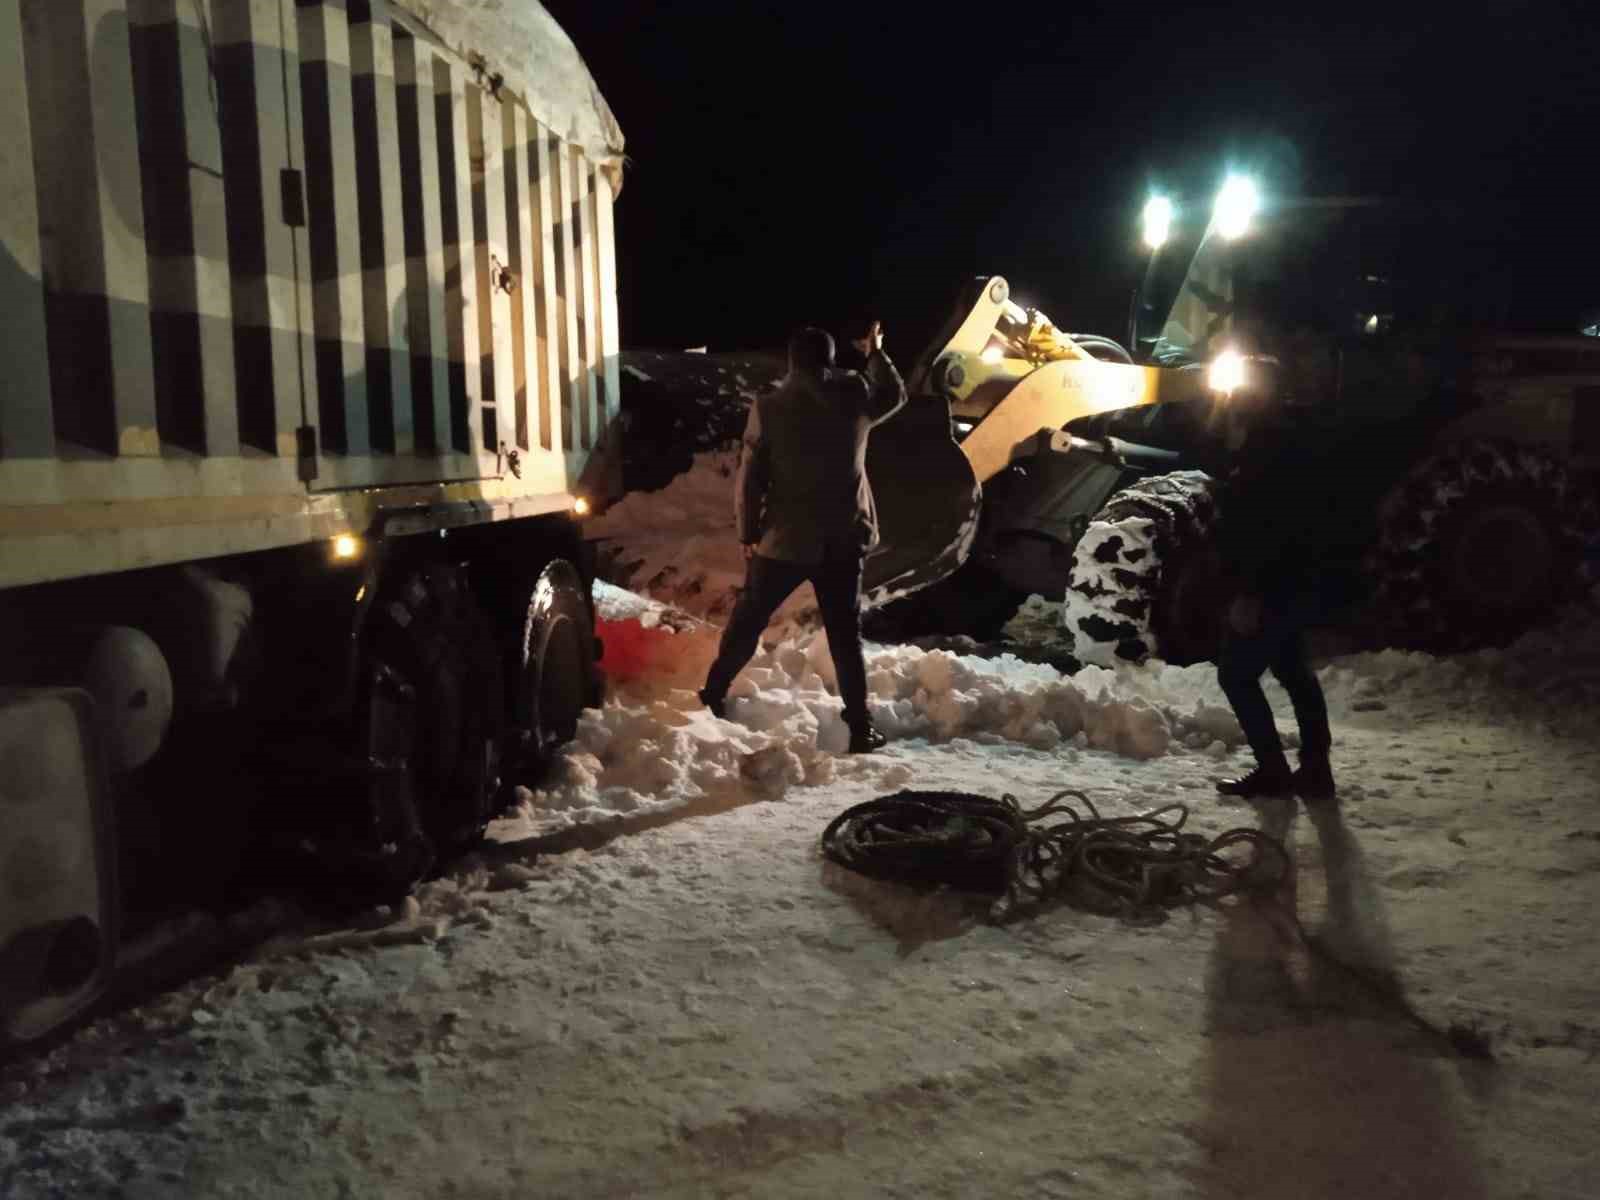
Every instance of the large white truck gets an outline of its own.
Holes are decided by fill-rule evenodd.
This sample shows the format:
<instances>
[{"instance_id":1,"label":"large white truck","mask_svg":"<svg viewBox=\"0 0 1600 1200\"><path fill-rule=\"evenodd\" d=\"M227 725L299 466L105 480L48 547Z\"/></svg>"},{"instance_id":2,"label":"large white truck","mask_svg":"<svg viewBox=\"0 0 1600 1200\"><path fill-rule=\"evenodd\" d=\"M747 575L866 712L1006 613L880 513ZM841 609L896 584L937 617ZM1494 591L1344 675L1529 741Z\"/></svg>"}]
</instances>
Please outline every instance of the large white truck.
<instances>
[{"instance_id":1,"label":"large white truck","mask_svg":"<svg viewBox=\"0 0 1600 1200\"><path fill-rule=\"evenodd\" d=\"M45 1035L86 1010L112 976L127 898L164 897L179 876L231 871L260 830L287 831L325 870L365 887L407 888L442 854L481 834L509 784L534 773L600 689L582 514L615 494L619 350L612 209L621 185L623 136L572 43L534 0L0 0L0 298L6 349L0 424L0 1049Z\"/></svg>"}]
</instances>

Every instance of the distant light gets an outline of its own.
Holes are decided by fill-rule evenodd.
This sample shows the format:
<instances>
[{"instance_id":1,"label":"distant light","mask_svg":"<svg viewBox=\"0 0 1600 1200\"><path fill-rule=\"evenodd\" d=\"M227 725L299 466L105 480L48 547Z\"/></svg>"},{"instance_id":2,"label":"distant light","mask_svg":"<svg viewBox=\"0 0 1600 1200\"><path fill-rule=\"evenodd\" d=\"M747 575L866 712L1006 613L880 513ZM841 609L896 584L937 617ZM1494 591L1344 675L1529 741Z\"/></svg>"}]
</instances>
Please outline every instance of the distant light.
<instances>
[{"instance_id":1,"label":"distant light","mask_svg":"<svg viewBox=\"0 0 1600 1200\"><path fill-rule=\"evenodd\" d=\"M1367 318L1364 327L1364 332L1371 334L1376 334L1379 330L1379 318L1378 314L1374 313Z\"/></svg>"},{"instance_id":2,"label":"distant light","mask_svg":"<svg viewBox=\"0 0 1600 1200\"><path fill-rule=\"evenodd\" d=\"M1152 250L1159 250L1168 239L1174 212L1171 200L1163 196L1153 196L1147 202L1143 211L1143 233L1145 244Z\"/></svg>"},{"instance_id":3,"label":"distant light","mask_svg":"<svg viewBox=\"0 0 1600 1200\"><path fill-rule=\"evenodd\" d=\"M1247 233L1260 205L1259 195L1255 183L1245 176L1232 175L1227 178L1216 199L1214 217L1217 230L1225 239L1233 240Z\"/></svg>"},{"instance_id":4,"label":"distant light","mask_svg":"<svg viewBox=\"0 0 1600 1200\"><path fill-rule=\"evenodd\" d=\"M1229 395L1243 387L1246 377L1246 367L1244 357L1232 348L1221 351L1211 363L1208 372L1208 385L1212 390L1225 395Z\"/></svg>"},{"instance_id":5,"label":"distant light","mask_svg":"<svg viewBox=\"0 0 1600 1200\"><path fill-rule=\"evenodd\" d=\"M351 534L338 535L334 540L333 551L336 559L345 560L352 560L360 554L361 547L360 540Z\"/></svg>"},{"instance_id":6,"label":"distant light","mask_svg":"<svg viewBox=\"0 0 1600 1200\"><path fill-rule=\"evenodd\" d=\"M574 499L572 503L572 509L575 514L580 517L588 515L591 510L591 506L589 501L585 497L579 496Z\"/></svg>"},{"instance_id":7,"label":"distant light","mask_svg":"<svg viewBox=\"0 0 1600 1200\"><path fill-rule=\"evenodd\" d=\"M1600 322L1584 326L1580 331L1583 336L1600 337Z\"/></svg>"},{"instance_id":8,"label":"distant light","mask_svg":"<svg viewBox=\"0 0 1600 1200\"><path fill-rule=\"evenodd\" d=\"M971 432L974 427L973 423L964 421L956 421L955 426L956 432L964 434Z\"/></svg>"},{"instance_id":9,"label":"distant light","mask_svg":"<svg viewBox=\"0 0 1600 1200\"><path fill-rule=\"evenodd\" d=\"M981 361L987 364L996 364L1002 361L1005 356L1003 348L995 345L990 345L983 350L980 355Z\"/></svg>"}]
</instances>

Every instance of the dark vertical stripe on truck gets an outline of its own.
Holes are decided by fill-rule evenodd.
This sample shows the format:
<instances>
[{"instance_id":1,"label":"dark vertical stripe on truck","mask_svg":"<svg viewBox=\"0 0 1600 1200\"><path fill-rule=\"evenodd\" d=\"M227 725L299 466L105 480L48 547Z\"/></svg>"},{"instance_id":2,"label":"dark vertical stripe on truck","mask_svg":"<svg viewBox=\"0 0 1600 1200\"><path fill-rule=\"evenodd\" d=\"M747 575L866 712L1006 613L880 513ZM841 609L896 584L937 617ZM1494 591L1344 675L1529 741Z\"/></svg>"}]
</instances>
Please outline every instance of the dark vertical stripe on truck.
<instances>
[{"instance_id":1,"label":"dark vertical stripe on truck","mask_svg":"<svg viewBox=\"0 0 1600 1200\"><path fill-rule=\"evenodd\" d=\"M342 311L338 288L317 286L338 279L339 271L334 169L330 125L330 65L322 60L301 60L300 75L306 162L305 179L315 335L315 369L320 448L326 453L348 453L349 441L346 417L341 327ZM316 6L306 0L297 0L301 8Z\"/></svg>"},{"instance_id":2,"label":"dark vertical stripe on truck","mask_svg":"<svg viewBox=\"0 0 1600 1200\"><path fill-rule=\"evenodd\" d=\"M564 143L552 133L548 140L548 158L553 220L554 259L553 298L555 304L558 372L560 395L560 426L563 451L570 453L574 448L574 393L577 368L574 312L571 185Z\"/></svg>"},{"instance_id":3,"label":"dark vertical stripe on truck","mask_svg":"<svg viewBox=\"0 0 1600 1200\"><path fill-rule=\"evenodd\" d=\"M358 202L361 267L363 272L365 367L367 375L367 402L370 443L374 451L393 453L396 447L388 325L388 299L384 273L387 264L383 204L383 184L379 158L381 143L378 117L377 78L375 73L352 70L356 194ZM355 42L359 37L371 38L371 3L348 0L353 67L357 60Z\"/></svg>"},{"instance_id":4,"label":"dark vertical stripe on truck","mask_svg":"<svg viewBox=\"0 0 1600 1200\"><path fill-rule=\"evenodd\" d=\"M525 268L523 233L527 215L527 199L523 174L518 168L520 138L518 130L526 116L518 106L506 106L503 116L501 158L505 187L508 266L517 284L517 291L512 295L511 322L514 389L514 433L516 445L525 451L529 446L527 348L525 321L525 304L529 279Z\"/></svg>"},{"instance_id":5,"label":"dark vertical stripe on truck","mask_svg":"<svg viewBox=\"0 0 1600 1200\"><path fill-rule=\"evenodd\" d=\"M458 202L456 153L450 69L447 62L434 58L435 109L443 242L445 251L446 321L451 439L453 448L461 452L471 452L463 327L465 298L462 286L461 216Z\"/></svg>"},{"instance_id":6,"label":"dark vertical stripe on truck","mask_svg":"<svg viewBox=\"0 0 1600 1200\"><path fill-rule=\"evenodd\" d=\"M33 162L34 133L29 126L22 15L17 2L0 3L0 110L12 113L8 136L0 137L0 194L11 196L11 202L0 214L0 308L6 315L5 335L11 345L23 348L8 362L4 396L0 401L0 458L50 458L55 452L44 290L39 271L40 227Z\"/></svg>"},{"instance_id":7,"label":"dark vertical stripe on truck","mask_svg":"<svg viewBox=\"0 0 1600 1200\"><path fill-rule=\"evenodd\" d=\"M589 206L590 179L586 162L579 147L573 145L570 149L570 167L572 175L572 225L574 233L575 269L574 273L577 317L580 413L580 444L584 450L592 449L595 441L595 364L598 358L596 339L597 329L592 246L593 228Z\"/></svg>"},{"instance_id":8,"label":"dark vertical stripe on truck","mask_svg":"<svg viewBox=\"0 0 1600 1200\"><path fill-rule=\"evenodd\" d=\"M228 258L232 278L234 371L239 438L243 445L268 453L277 453L271 307L268 283L266 183L263 179L256 71L256 45L248 39L247 12L226 6L218 15L218 44L211 57L216 81L227 222ZM223 22L242 17L247 19L237 29ZM281 193L281 180L272 180L273 187Z\"/></svg>"},{"instance_id":9,"label":"dark vertical stripe on truck","mask_svg":"<svg viewBox=\"0 0 1600 1200\"><path fill-rule=\"evenodd\" d=\"M429 307L428 251L423 189L425 180L421 142L420 108L424 95L418 84L418 49L416 40L396 25L394 29L396 74L397 127L400 150L401 209L405 241L407 292L407 332L409 347L415 444L418 452L439 450L434 431L433 355L443 352L433 344L440 331L432 329ZM432 98L431 78L426 77L426 97Z\"/></svg>"},{"instance_id":10,"label":"dark vertical stripe on truck","mask_svg":"<svg viewBox=\"0 0 1600 1200\"><path fill-rule=\"evenodd\" d=\"M494 281L491 259L486 177L490 148L485 145L482 89L470 82L465 89L468 138L467 154L471 181L471 228L476 267L476 291L475 302L478 326L478 346L483 449L491 451L497 449L498 441L495 412L496 394L492 290Z\"/></svg>"},{"instance_id":11,"label":"dark vertical stripe on truck","mask_svg":"<svg viewBox=\"0 0 1600 1200\"><path fill-rule=\"evenodd\" d=\"M546 451L553 450L554 407L558 402L559 386L555 379L554 313L550 295L553 278L552 241L552 198L549 177L548 142L543 128L530 114L526 142L528 161L532 239L529 256L534 294L534 332L537 354L537 376L536 387L539 416L539 446Z\"/></svg>"},{"instance_id":12,"label":"dark vertical stripe on truck","mask_svg":"<svg viewBox=\"0 0 1600 1200\"><path fill-rule=\"evenodd\" d=\"M157 426L161 442L199 454L206 453L205 394L195 272L194 213L189 181L188 137L185 126L185 101L179 51L175 0L143 0L136 11L142 19L129 28L151 292L151 329Z\"/></svg>"},{"instance_id":13,"label":"dark vertical stripe on truck","mask_svg":"<svg viewBox=\"0 0 1600 1200\"><path fill-rule=\"evenodd\" d=\"M58 0L24 0L21 6L36 189L40 223L46 330L55 434L63 443L115 455L118 443L109 300L104 291L105 269L85 16L82 4L65 4Z\"/></svg>"}]
</instances>

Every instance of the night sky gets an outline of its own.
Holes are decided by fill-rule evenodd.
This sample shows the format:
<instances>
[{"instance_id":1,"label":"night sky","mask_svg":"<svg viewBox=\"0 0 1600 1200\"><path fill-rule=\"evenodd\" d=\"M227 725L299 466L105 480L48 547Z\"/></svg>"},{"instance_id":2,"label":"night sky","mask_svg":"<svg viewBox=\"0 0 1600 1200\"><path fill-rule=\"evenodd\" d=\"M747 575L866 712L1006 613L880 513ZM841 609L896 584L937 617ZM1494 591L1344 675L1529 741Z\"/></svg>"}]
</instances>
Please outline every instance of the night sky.
<instances>
[{"instance_id":1,"label":"night sky","mask_svg":"<svg viewBox=\"0 0 1600 1200\"><path fill-rule=\"evenodd\" d=\"M1380 193L1463 202L1531 261L1559 252L1565 267L1593 263L1600 195L1600 12L1580 4L1489 2L1426 6L1447 15L1422 16L1405 0L1372 9L1359 5L973 4L941 19L932 3L543 0L583 54L626 133L630 164L617 214L624 346L735 348L778 346L797 322L837 323L866 308L885 319L891 350L910 358L949 312L963 279L979 273L1005 273L1017 297L1042 308L1066 328L1120 335L1139 260L1138 213L1152 185L1209 194L1229 164L1255 169L1266 192Z\"/></svg>"}]
</instances>

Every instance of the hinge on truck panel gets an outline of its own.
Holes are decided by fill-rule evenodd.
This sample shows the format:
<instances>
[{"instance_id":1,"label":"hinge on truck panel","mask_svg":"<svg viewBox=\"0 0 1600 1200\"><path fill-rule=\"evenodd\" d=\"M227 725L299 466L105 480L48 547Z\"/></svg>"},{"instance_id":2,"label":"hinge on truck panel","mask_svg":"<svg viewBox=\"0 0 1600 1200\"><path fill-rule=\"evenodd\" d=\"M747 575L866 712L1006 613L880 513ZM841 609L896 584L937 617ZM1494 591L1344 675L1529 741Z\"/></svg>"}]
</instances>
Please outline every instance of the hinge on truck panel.
<instances>
[{"instance_id":1,"label":"hinge on truck panel","mask_svg":"<svg viewBox=\"0 0 1600 1200\"><path fill-rule=\"evenodd\" d=\"M298 228L306 226L306 211L301 171L291 168L280 169L280 185L283 219L287 226Z\"/></svg>"},{"instance_id":2,"label":"hinge on truck panel","mask_svg":"<svg viewBox=\"0 0 1600 1200\"><path fill-rule=\"evenodd\" d=\"M297 460L298 478L303 482L308 483L316 479L318 474L317 455L317 436L316 427L309 425L304 425L296 428Z\"/></svg>"}]
</instances>

